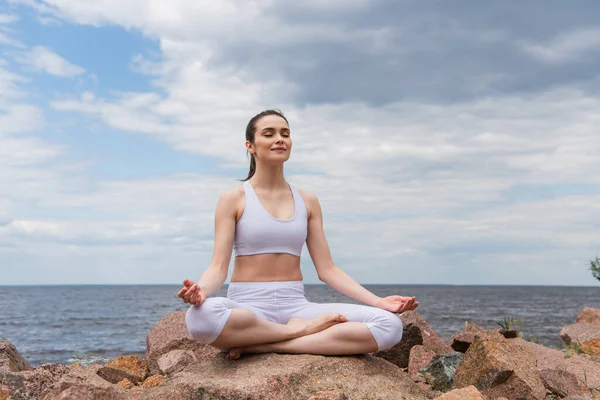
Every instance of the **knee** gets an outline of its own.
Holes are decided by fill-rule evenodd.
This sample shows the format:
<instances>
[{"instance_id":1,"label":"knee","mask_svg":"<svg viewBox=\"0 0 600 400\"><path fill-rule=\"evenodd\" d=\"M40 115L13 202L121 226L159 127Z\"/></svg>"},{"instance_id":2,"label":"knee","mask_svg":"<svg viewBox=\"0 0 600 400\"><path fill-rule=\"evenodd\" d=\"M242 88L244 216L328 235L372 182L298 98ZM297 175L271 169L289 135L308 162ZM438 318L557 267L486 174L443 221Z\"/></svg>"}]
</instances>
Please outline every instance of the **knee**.
<instances>
[{"instance_id":1,"label":"knee","mask_svg":"<svg viewBox=\"0 0 600 400\"><path fill-rule=\"evenodd\" d=\"M390 312L383 310L378 310L376 318L373 321L373 327L372 331L378 346L378 351L388 349L399 343L401 341L403 333L403 324L401 318Z\"/></svg>"},{"instance_id":2,"label":"knee","mask_svg":"<svg viewBox=\"0 0 600 400\"><path fill-rule=\"evenodd\" d=\"M222 319L227 317L229 311L221 298L208 298L198 307L193 305L188 308L185 317L185 322L187 330L192 338L199 341L204 344L209 344L213 342L219 334L222 327Z\"/></svg>"}]
</instances>

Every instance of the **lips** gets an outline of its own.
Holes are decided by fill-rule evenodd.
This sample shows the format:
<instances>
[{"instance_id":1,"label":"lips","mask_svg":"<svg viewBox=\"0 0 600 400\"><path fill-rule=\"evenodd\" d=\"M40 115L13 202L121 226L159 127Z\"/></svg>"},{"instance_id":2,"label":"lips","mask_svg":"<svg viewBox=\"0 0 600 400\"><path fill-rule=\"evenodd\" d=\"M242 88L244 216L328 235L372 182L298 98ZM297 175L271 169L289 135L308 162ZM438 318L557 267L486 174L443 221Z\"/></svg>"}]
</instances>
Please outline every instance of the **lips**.
<instances>
[{"instance_id":1,"label":"lips","mask_svg":"<svg viewBox=\"0 0 600 400\"><path fill-rule=\"evenodd\" d=\"M276 148L272 149L272 151L286 151L286 149L284 148Z\"/></svg>"}]
</instances>

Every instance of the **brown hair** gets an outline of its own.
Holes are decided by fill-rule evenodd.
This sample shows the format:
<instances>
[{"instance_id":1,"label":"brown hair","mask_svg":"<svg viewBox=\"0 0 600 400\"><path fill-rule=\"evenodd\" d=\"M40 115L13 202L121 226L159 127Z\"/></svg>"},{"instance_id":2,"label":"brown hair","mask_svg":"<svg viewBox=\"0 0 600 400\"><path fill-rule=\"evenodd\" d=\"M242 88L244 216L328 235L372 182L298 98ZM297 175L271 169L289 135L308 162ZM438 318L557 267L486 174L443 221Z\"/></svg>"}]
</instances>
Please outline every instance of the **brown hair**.
<instances>
[{"instance_id":1,"label":"brown hair","mask_svg":"<svg viewBox=\"0 0 600 400\"><path fill-rule=\"evenodd\" d=\"M272 115L278 116L282 118L289 124L288 120L286 118L280 110L273 109L269 109L261 112L250 119L246 128L246 132L245 136L247 141L254 143L255 138L256 126L256 122L261 118L265 116ZM243 181L249 180L254 174L256 170L256 161L254 155L250 153L250 165L248 175Z\"/></svg>"}]
</instances>

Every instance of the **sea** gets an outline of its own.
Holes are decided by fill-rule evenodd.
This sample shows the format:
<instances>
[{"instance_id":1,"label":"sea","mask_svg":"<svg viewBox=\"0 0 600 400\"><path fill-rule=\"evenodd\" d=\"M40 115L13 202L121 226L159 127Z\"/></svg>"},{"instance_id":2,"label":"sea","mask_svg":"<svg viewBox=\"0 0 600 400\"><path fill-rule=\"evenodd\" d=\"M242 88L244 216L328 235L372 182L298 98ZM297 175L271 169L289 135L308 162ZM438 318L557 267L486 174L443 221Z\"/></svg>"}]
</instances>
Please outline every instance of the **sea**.
<instances>
[{"instance_id":1,"label":"sea","mask_svg":"<svg viewBox=\"0 0 600 400\"><path fill-rule=\"evenodd\" d=\"M181 287L176 285L65 285L61 286L0 286L0 339L12 342L23 356L34 366L45 363L82 364L104 363L111 358L124 355L145 355L146 337L150 329L167 314L188 307L175 295ZM600 287L500 286L406 285L363 285L379 296L393 295L416 296L420 304L417 311L443 339L448 340L453 333L461 331L466 321L471 321L487 329L496 329L505 319L512 318L518 328L526 339L554 348L564 347L559 335L561 327L575 322L576 316L584 306L600 308ZM357 303L324 285L305 285L306 296L312 302ZM227 289L225 285L215 296L224 296ZM521 319L522 325L516 324Z\"/></svg>"}]
</instances>

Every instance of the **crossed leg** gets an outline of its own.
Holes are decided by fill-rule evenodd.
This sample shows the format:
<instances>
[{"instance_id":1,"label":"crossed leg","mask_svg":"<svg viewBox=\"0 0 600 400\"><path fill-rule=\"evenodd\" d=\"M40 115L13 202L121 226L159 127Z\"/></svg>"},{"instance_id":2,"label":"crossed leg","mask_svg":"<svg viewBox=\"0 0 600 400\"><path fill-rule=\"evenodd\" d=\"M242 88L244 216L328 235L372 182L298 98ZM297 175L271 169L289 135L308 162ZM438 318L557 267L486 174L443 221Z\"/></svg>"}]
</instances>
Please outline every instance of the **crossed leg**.
<instances>
[{"instance_id":1,"label":"crossed leg","mask_svg":"<svg viewBox=\"0 0 600 400\"><path fill-rule=\"evenodd\" d=\"M363 354L391 347L401 340L403 328L400 318L387 311L372 307L341 303L336 304L332 303L326 304L309 303L301 310L294 313L291 322L298 317L307 320L316 316L326 314L334 310L344 315L349 322L333 325L318 332L272 343L264 343L231 348L228 357L234 359L245 353L263 353L267 352L330 355L342 355Z\"/></svg>"}]
</instances>

